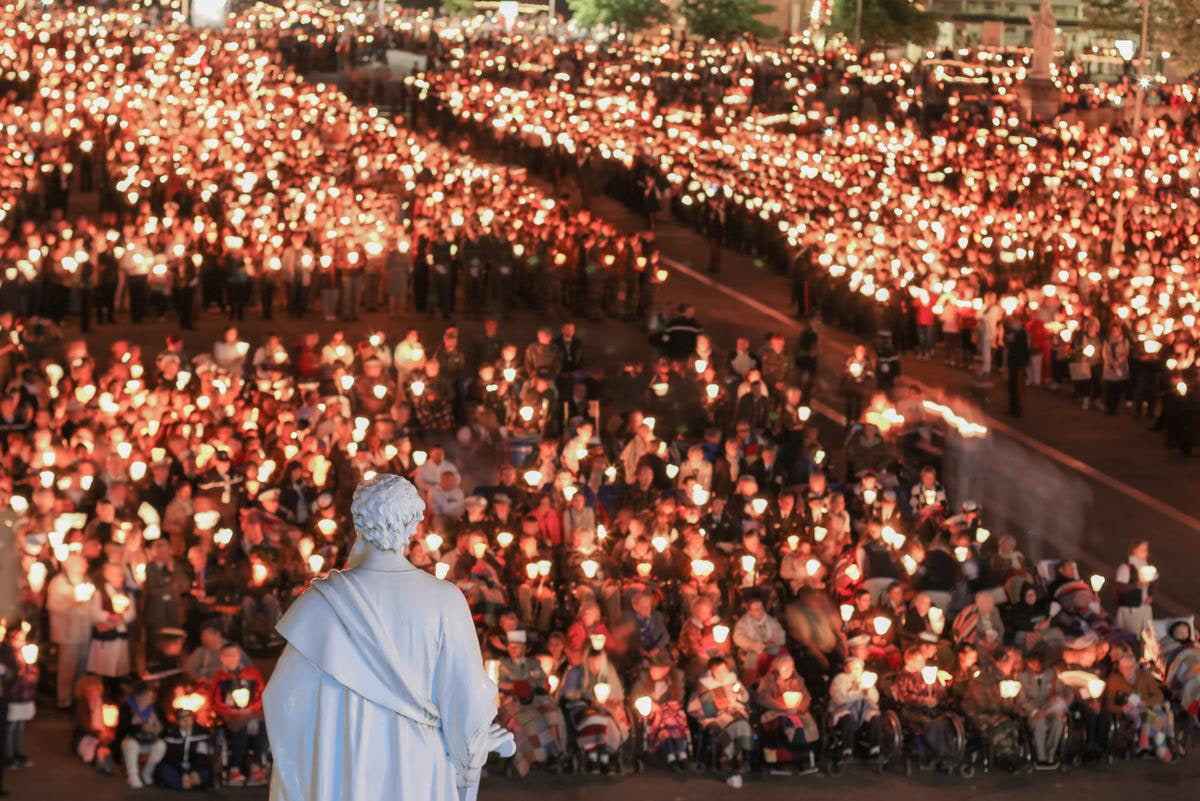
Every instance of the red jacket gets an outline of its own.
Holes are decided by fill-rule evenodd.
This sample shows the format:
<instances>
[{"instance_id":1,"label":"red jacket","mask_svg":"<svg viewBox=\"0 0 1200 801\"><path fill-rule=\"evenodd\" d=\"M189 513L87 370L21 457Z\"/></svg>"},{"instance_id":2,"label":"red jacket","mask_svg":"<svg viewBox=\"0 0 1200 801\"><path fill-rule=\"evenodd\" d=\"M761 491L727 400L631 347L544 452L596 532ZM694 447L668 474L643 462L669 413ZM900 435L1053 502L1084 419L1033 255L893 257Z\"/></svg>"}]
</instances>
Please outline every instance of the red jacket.
<instances>
[{"instance_id":1,"label":"red jacket","mask_svg":"<svg viewBox=\"0 0 1200 801\"><path fill-rule=\"evenodd\" d=\"M234 673L223 669L214 676L210 684L208 693L213 710L223 719L229 716L262 714L262 694L265 684L260 672L253 666L247 666ZM250 689L250 696L247 704L243 707L234 703L232 692L240 688Z\"/></svg>"}]
</instances>

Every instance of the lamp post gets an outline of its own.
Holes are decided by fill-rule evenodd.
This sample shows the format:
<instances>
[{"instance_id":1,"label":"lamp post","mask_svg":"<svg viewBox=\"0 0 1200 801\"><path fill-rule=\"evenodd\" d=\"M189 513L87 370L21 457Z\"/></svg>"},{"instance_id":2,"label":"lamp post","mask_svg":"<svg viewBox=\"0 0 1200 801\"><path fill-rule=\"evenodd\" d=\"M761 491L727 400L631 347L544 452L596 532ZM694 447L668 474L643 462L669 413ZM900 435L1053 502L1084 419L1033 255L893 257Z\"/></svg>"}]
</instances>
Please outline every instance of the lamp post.
<instances>
[{"instance_id":1,"label":"lamp post","mask_svg":"<svg viewBox=\"0 0 1200 801\"><path fill-rule=\"evenodd\" d=\"M863 0L856 0L856 9L854 31L854 45L856 50L859 48L861 40L861 25L863 9Z\"/></svg>"}]
</instances>

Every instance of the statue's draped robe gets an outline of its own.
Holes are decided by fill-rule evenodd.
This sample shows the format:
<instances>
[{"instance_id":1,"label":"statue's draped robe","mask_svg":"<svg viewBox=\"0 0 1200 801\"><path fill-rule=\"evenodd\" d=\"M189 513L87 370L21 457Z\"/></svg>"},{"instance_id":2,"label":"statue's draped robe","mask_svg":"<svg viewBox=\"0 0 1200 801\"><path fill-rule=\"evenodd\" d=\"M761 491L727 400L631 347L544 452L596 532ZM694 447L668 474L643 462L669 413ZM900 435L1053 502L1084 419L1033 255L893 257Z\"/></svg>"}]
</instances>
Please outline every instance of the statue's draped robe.
<instances>
[{"instance_id":1,"label":"statue's draped robe","mask_svg":"<svg viewBox=\"0 0 1200 801\"><path fill-rule=\"evenodd\" d=\"M496 686L486 677L468 605L457 587L418 570L391 572L359 568L315 580L281 620L277 628L288 643L274 671L263 698L274 763L270 801L458 801L458 787L473 787L487 756L489 728L495 714Z\"/></svg>"}]
</instances>

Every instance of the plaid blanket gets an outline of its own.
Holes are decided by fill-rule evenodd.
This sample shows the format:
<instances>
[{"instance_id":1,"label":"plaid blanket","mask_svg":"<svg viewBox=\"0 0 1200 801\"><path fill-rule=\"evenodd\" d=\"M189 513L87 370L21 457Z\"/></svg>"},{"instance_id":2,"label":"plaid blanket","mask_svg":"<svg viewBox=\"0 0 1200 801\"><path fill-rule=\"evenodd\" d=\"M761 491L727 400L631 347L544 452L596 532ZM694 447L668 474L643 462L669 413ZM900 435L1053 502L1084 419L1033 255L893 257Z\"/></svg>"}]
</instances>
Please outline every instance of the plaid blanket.
<instances>
[{"instance_id":1,"label":"plaid blanket","mask_svg":"<svg viewBox=\"0 0 1200 801\"><path fill-rule=\"evenodd\" d=\"M510 696L501 709L504 726L513 733L516 749L512 762L518 775L523 776L528 773L533 764L544 763L563 752L565 748L566 730L562 713L557 704L551 701L534 704L522 704Z\"/></svg>"}]
</instances>

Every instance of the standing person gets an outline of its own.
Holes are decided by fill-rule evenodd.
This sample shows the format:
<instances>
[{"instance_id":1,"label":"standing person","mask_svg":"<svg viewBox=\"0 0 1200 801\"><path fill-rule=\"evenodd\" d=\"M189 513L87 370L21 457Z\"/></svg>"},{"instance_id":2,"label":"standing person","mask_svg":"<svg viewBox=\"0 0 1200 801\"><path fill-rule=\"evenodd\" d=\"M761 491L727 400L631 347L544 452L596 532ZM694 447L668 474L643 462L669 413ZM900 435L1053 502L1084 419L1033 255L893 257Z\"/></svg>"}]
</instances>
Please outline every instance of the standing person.
<instances>
[{"instance_id":1,"label":"standing person","mask_svg":"<svg viewBox=\"0 0 1200 801\"><path fill-rule=\"evenodd\" d=\"M1153 615L1151 590L1156 571L1149 564L1150 553L1148 540L1140 539L1133 542L1128 549L1126 561L1117 567L1114 577L1116 592L1117 611L1115 620L1117 627L1137 637L1141 635L1144 628L1152 623Z\"/></svg>"},{"instance_id":2,"label":"standing person","mask_svg":"<svg viewBox=\"0 0 1200 801\"><path fill-rule=\"evenodd\" d=\"M990 375L992 368L995 342L997 329L1004 318L1004 311L997 302L996 292L989 291L984 294L984 306L978 318L978 347L981 364L980 370L982 375Z\"/></svg>"},{"instance_id":3,"label":"standing person","mask_svg":"<svg viewBox=\"0 0 1200 801\"><path fill-rule=\"evenodd\" d=\"M1030 362L1030 353L1028 331L1019 319L1011 315L1004 323L1004 338L1005 360L1008 374L1009 414L1015 417L1021 417L1023 413L1023 390L1025 374Z\"/></svg>"},{"instance_id":4,"label":"standing person","mask_svg":"<svg viewBox=\"0 0 1200 801\"><path fill-rule=\"evenodd\" d=\"M90 600L92 632L88 653L87 670L105 679L107 689L112 690L131 672L130 633L137 616L136 606L125 590L126 572L121 563L107 562L100 571L102 580Z\"/></svg>"},{"instance_id":5,"label":"standing person","mask_svg":"<svg viewBox=\"0 0 1200 801\"><path fill-rule=\"evenodd\" d=\"M319 277L322 312L325 321L329 322L337 320L338 306L340 294L338 281L339 275L332 256L327 253L320 257L320 268Z\"/></svg>"},{"instance_id":6,"label":"standing person","mask_svg":"<svg viewBox=\"0 0 1200 801\"><path fill-rule=\"evenodd\" d=\"M74 700L75 681L85 672L91 633L90 593L96 589L86 578L87 562L80 553L70 553L63 565L63 570L48 583L46 606L50 620L50 639L57 647L58 654L57 673L57 706L60 711L70 709Z\"/></svg>"},{"instance_id":7,"label":"standing person","mask_svg":"<svg viewBox=\"0 0 1200 801\"><path fill-rule=\"evenodd\" d=\"M409 285L412 268L412 259L410 255L410 243L406 232L402 230L397 234L395 247L389 250L385 267L389 317L396 318L409 310Z\"/></svg>"},{"instance_id":8,"label":"standing person","mask_svg":"<svg viewBox=\"0 0 1200 801\"><path fill-rule=\"evenodd\" d=\"M1129 378L1130 368L1129 364L1130 346L1121 325L1114 324L1109 327L1109 333L1102 350L1102 375L1104 394L1105 413L1110 416L1115 415Z\"/></svg>"},{"instance_id":9,"label":"standing person","mask_svg":"<svg viewBox=\"0 0 1200 801\"><path fill-rule=\"evenodd\" d=\"M891 330L880 330L878 334L878 343L876 351L877 377L877 389L891 397L895 384L901 372L901 363L900 358L893 345Z\"/></svg>"},{"instance_id":10,"label":"standing person","mask_svg":"<svg viewBox=\"0 0 1200 801\"><path fill-rule=\"evenodd\" d=\"M851 426L860 419L867 399L871 394L875 371L874 359L869 352L866 345L861 343L856 345L844 365L840 389L845 405L847 426Z\"/></svg>"}]
</instances>

